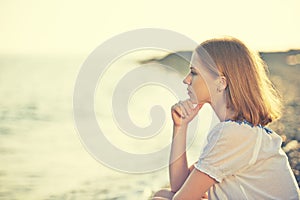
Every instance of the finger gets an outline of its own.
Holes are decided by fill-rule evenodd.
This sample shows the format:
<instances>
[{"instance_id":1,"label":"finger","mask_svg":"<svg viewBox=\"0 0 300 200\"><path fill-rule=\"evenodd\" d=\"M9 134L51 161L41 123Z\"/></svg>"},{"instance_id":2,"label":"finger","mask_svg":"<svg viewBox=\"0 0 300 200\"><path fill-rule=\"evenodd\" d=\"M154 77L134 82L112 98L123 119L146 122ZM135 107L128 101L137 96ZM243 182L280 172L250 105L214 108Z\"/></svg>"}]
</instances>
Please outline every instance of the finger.
<instances>
[{"instance_id":1,"label":"finger","mask_svg":"<svg viewBox=\"0 0 300 200\"><path fill-rule=\"evenodd\" d=\"M184 118L185 117L180 105L176 105L175 107L174 105L173 111L175 111L175 113L179 116Z\"/></svg>"},{"instance_id":2,"label":"finger","mask_svg":"<svg viewBox=\"0 0 300 200\"><path fill-rule=\"evenodd\" d=\"M202 108L203 104L197 104L195 108L193 109L196 110L197 112Z\"/></svg>"},{"instance_id":3,"label":"finger","mask_svg":"<svg viewBox=\"0 0 300 200\"><path fill-rule=\"evenodd\" d=\"M191 116L193 116L197 114L201 108L202 108L203 104L198 104L195 106L194 104L193 107L194 107L191 112Z\"/></svg>"},{"instance_id":4,"label":"finger","mask_svg":"<svg viewBox=\"0 0 300 200\"><path fill-rule=\"evenodd\" d=\"M185 102L180 101L179 104L182 111L184 115L184 116L188 116L188 111L185 104L183 103Z\"/></svg>"},{"instance_id":5,"label":"finger","mask_svg":"<svg viewBox=\"0 0 300 200\"><path fill-rule=\"evenodd\" d=\"M194 106L191 100L189 98L187 101L187 105L189 106L190 110L194 110Z\"/></svg>"},{"instance_id":6,"label":"finger","mask_svg":"<svg viewBox=\"0 0 300 200\"><path fill-rule=\"evenodd\" d=\"M193 111L193 109L194 109L191 101L189 100L185 100L183 103L185 109L187 113L187 115L191 115Z\"/></svg>"},{"instance_id":7,"label":"finger","mask_svg":"<svg viewBox=\"0 0 300 200\"><path fill-rule=\"evenodd\" d=\"M171 108L171 110L174 110L178 107L180 107L180 105L181 104L178 103L174 104Z\"/></svg>"}]
</instances>

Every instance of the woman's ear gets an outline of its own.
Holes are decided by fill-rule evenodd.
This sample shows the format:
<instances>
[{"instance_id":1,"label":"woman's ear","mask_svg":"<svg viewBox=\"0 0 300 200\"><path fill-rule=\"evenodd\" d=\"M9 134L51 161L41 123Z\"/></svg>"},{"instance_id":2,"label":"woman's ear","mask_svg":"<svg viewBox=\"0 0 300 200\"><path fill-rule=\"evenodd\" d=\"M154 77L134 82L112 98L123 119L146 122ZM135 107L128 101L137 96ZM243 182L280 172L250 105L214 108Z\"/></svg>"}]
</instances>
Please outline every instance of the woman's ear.
<instances>
[{"instance_id":1,"label":"woman's ear","mask_svg":"<svg viewBox=\"0 0 300 200\"><path fill-rule=\"evenodd\" d=\"M218 91L222 91L226 89L227 85L227 80L225 76L219 76L218 81L219 82L218 85Z\"/></svg>"}]
</instances>

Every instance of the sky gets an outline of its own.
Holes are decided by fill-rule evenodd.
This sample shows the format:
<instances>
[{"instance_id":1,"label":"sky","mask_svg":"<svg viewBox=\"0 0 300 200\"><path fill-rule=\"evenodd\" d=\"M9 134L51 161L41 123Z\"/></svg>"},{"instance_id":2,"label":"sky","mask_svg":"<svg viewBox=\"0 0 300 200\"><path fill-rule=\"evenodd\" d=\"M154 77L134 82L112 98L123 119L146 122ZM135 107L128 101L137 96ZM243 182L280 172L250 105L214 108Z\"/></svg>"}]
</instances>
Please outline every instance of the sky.
<instances>
[{"instance_id":1,"label":"sky","mask_svg":"<svg viewBox=\"0 0 300 200\"><path fill-rule=\"evenodd\" d=\"M178 32L200 43L207 39L227 35L237 37L253 49L263 51L277 51L300 48L300 0L253 0L249 1L237 0L187 0L183 1L165 0L117 0L103 1L47 0L43 1L37 0L18 1L14 0L0 0L0 54L63 54L88 54L105 41L114 36L127 31L142 28L158 28L167 29Z\"/></svg>"}]
</instances>

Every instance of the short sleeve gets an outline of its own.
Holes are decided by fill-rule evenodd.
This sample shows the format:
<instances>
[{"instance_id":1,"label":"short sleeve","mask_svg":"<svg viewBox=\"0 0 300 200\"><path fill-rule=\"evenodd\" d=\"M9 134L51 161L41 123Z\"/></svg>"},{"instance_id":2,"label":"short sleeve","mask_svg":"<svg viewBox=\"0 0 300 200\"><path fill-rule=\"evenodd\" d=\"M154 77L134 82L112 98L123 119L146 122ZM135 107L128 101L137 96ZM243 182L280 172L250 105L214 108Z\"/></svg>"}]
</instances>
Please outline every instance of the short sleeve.
<instances>
[{"instance_id":1,"label":"short sleeve","mask_svg":"<svg viewBox=\"0 0 300 200\"><path fill-rule=\"evenodd\" d=\"M208 135L208 141L198 161L195 165L195 168L212 177L218 182L222 182L223 179L228 176L233 175L244 168L248 166L253 162L255 152L257 152L257 148L261 148L257 144L258 138L257 140L258 134L254 131L250 129L254 129L246 125L242 125L232 122L227 123L219 123L216 127L212 129Z\"/></svg>"}]
</instances>

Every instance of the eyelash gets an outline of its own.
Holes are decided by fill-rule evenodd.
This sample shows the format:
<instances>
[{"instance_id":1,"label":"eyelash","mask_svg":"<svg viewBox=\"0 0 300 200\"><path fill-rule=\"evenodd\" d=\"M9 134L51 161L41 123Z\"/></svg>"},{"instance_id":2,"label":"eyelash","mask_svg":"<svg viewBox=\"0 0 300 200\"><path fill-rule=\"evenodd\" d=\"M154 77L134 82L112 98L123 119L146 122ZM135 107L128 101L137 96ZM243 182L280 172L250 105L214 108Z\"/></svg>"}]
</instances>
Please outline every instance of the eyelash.
<instances>
[{"instance_id":1,"label":"eyelash","mask_svg":"<svg viewBox=\"0 0 300 200\"><path fill-rule=\"evenodd\" d=\"M197 74L196 73L192 71L190 72L192 76L193 74L193 76Z\"/></svg>"}]
</instances>

